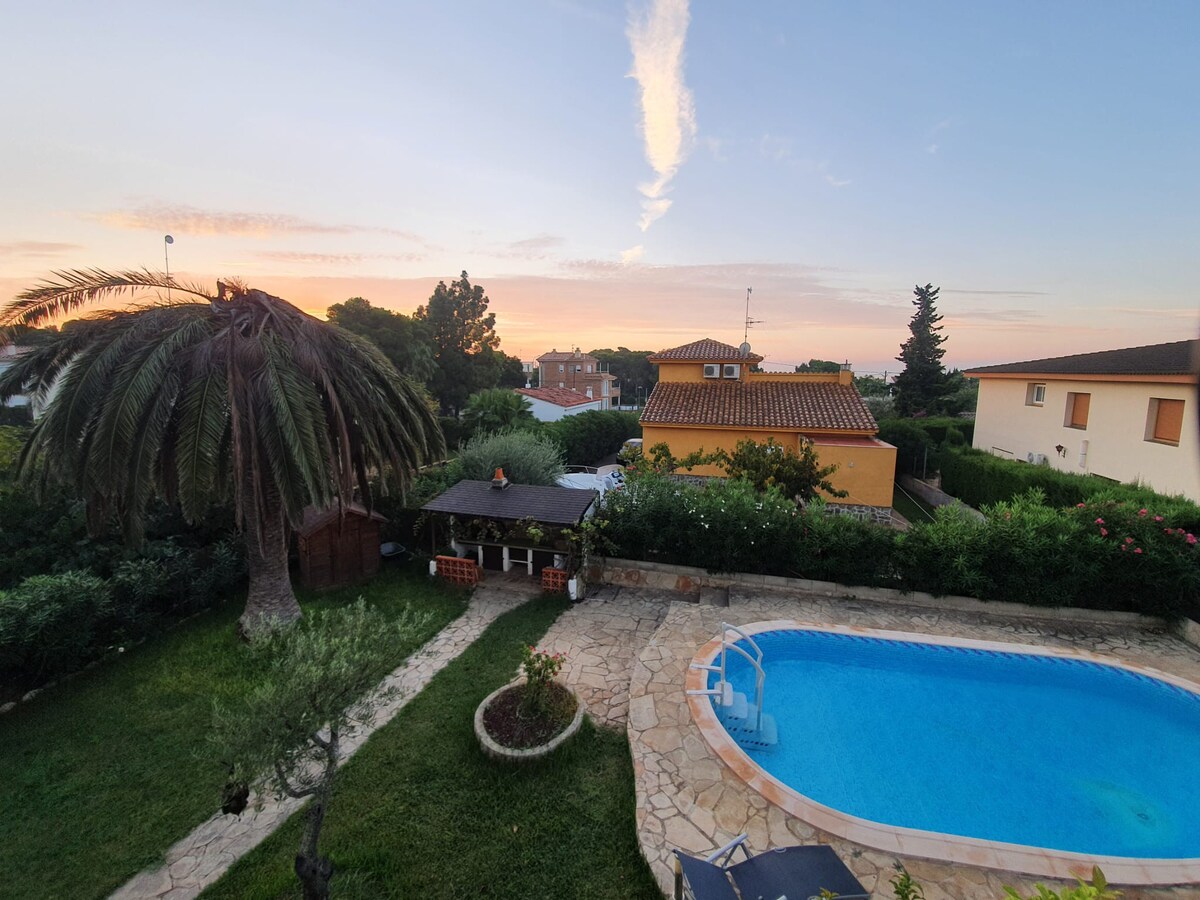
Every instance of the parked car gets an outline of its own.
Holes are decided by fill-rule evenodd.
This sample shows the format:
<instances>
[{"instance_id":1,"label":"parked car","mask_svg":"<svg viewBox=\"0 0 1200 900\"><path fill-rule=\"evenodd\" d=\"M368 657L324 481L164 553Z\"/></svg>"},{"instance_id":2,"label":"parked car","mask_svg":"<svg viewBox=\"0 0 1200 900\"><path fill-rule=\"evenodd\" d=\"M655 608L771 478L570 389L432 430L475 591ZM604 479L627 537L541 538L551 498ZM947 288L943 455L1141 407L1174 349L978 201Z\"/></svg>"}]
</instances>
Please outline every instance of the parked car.
<instances>
[{"instance_id":1,"label":"parked car","mask_svg":"<svg viewBox=\"0 0 1200 900\"><path fill-rule=\"evenodd\" d=\"M625 441L617 455L618 462L628 465L635 459L641 456L643 452L643 438L633 438Z\"/></svg>"}]
</instances>

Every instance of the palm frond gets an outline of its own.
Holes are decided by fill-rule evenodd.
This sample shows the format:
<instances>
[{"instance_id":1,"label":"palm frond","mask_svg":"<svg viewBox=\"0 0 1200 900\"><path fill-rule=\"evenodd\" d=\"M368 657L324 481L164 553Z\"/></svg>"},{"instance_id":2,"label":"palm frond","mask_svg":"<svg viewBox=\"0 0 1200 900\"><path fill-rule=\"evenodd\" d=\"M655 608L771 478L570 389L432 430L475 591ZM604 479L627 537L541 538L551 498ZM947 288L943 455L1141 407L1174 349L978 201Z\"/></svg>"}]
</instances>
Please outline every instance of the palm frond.
<instances>
[{"instance_id":1,"label":"palm frond","mask_svg":"<svg viewBox=\"0 0 1200 900\"><path fill-rule=\"evenodd\" d=\"M91 303L110 297L136 293L141 290L174 291L211 301L217 299L198 285L177 282L164 274L147 269L112 272L97 268L54 271L52 279L47 279L20 294L0 310L0 330L15 325L37 326L56 316L72 312ZM0 345L7 342L6 331L0 331Z\"/></svg>"}]
</instances>

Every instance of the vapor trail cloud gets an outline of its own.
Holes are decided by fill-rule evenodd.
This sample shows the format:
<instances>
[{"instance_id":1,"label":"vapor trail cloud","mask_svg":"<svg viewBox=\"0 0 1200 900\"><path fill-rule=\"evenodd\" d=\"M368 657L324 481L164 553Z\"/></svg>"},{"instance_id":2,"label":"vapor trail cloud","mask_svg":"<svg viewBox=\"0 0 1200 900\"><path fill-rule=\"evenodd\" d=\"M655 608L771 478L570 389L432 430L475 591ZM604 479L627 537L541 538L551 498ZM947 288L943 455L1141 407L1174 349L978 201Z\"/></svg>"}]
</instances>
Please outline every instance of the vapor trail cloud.
<instances>
[{"instance_id":1,"label":"vapor trail cloud","mask_svg":"<svg viewBox=\"0 0 1200 900\"><path fill-rule=\"evenodd\" d=\"M671 181L691 150L697 131L692 94L684 82L683 67L685 38L690 17L687 0L651 0L649 7L640 12L632 12L627 33L633 55L631 75L640 86L641 128L647 159L657 176L654 181L638 185L643 199L639 227L644 232L670 208L672 201L665 196Z\"/></svg>"}]
</instances>

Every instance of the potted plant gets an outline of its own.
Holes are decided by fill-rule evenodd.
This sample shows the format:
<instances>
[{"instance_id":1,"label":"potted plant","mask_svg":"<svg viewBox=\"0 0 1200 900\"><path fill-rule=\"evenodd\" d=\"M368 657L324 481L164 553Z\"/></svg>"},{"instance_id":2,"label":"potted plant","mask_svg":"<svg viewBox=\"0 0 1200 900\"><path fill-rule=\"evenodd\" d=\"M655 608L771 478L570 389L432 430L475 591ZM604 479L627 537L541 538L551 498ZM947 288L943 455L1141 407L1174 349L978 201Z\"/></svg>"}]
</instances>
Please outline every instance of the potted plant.
<instances>
[{"instance_id":1,"label":"potted plant","mask_svg":"<svg viewBox=\"0 0 1200 900\"><path fill-rule=\"evenodd\" d=\"M514 760L534 759L547 755L575 734L582 723L584 707L572 690L554 679L565 661L565 654L542 651L532 645L523 645L521 669L523 677L493 692L476 709L474 725L476 734L485 751L493 757Z\"/></svg>"}]
</instances>

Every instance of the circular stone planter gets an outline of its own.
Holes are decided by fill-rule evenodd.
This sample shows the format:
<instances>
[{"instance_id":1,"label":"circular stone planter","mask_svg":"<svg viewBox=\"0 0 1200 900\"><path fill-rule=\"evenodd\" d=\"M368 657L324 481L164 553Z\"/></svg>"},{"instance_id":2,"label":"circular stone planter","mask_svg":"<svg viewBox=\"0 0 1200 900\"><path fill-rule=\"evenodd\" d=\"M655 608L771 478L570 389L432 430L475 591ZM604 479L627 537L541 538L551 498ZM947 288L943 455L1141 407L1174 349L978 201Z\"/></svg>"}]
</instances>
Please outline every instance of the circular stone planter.
<instances>
[{"instance_id":1,"label":"circular stone planter","mask_svg":"<svg viewBox=\"0 0 1200 900\"><path fill-rule=\"evenodd\" d=\"M484 699L477 708L474 717L474 729L476 736L485 752L493 758L514 761L527 761L541 758L552 752L572 737L581 727L585 710L583 702L573 690L563 685L576 700L576 711L570 723L547 743L530 748L516 749L505 747L496 742L488 733L484 724L484 712L496 697L513 687L523 682L520 678L495 690Z\"/></svg>"}]
</instances>

